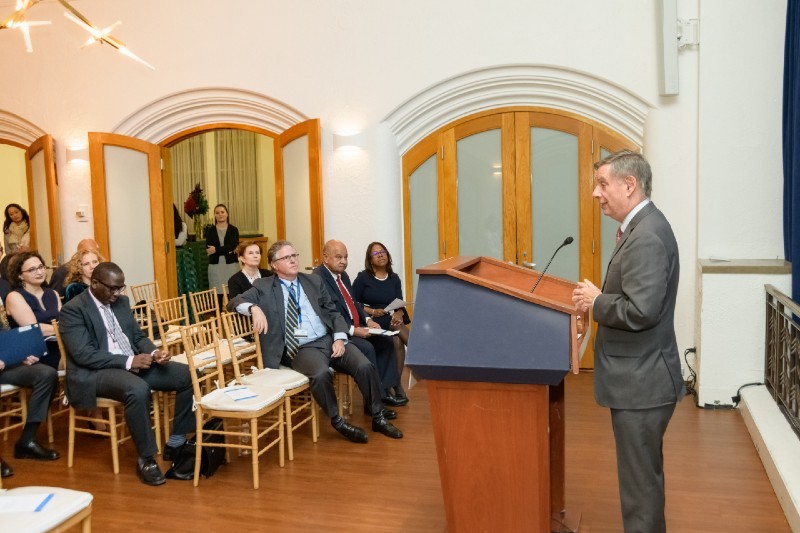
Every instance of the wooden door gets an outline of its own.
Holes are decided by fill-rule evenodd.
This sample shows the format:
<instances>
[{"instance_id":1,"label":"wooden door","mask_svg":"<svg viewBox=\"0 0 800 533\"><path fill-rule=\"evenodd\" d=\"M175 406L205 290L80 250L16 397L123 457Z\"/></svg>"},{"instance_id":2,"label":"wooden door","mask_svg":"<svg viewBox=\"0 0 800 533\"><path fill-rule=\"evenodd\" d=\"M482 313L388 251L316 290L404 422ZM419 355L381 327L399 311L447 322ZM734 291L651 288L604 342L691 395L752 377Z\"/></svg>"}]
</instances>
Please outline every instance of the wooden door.
<instances>
[{"instance_id":1,"label":"wooden door","mask_svg":"<svg viewBox=\"0 0 800 533\"><path fill-rule=\"evenodd\" d=\"M300 268L310 271L321 263L321 256L324 234L322 183L320 152L320 119L313 119L295 125L282 133L275 144L275 186L278 239L291 241L300 255Z\"/></svg>"},{"instance_id":2,"label":"wooden door","mask_svg":"<svg viewBox=\"0 0 800 533\"><path fill-rule=\"evenodd\" d=\"M54 143L51 135L44 135L32 143L26 150L26 171L27 175L31 241L31 248L39 251L43 258L46 265L57 266L67 259L63 256L61 236L58 185L54 154Z\"/></svg>"},{"instance_id":3,"label":"wooden door","mask_svg":"<svg viewBox=\"0 0 800 533\"><path fill-rule=\"evenodd\" d=\"M170 294L167 256L174 253L174 238L171 232L172 224L171 203L165 205L165 193L162 186L160 150L158 146L139 139L108 133L89 133L89 142L95 239L106 257L120 266L125 273L127 286L157 281L161 295ZM167 207L169 211L169 224L165 222Z\"/></svg>"}]
</instances>

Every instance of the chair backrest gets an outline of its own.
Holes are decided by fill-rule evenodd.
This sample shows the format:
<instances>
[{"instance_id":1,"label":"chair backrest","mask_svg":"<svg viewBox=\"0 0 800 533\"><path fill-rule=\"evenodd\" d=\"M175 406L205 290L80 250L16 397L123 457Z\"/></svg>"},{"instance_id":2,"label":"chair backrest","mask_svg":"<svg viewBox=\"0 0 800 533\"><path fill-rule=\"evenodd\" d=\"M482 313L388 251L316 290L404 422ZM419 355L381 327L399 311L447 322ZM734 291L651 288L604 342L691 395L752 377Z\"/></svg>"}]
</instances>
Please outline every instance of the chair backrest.
<instances>
[{"instance_id":1,"label":"chair backrest","mask_svg":"<svg viewBox=\"0 0 800 533\"><path fill-rule=\"evenodd\" d=\"M217 296L216 289L212 288L205 291L197 292L189 292L189 298L196 323L212 317L219 321L220 315L219 301Z\"/></svg>"},{"instance_id":2,"label":"chair backrest","mask_svg":"<svg viewBox=\"0 0 800 533\"><path fill-rule=\"evenodd\" d=\"M225 282L221 285L222 295L222 304L223 308L227 307L228 301L229 303L229 297L228 286Z\"/></svg>"},{"instance_id":3,"label":"chair backrest","mask_svg":"<svg viewBox=\"0 0 800 533\"><path fill-rule=\"evenodd\" d=\"M251 317L236 313L223 313L222 318L225 336L230 353L232 366L237 383L241 383L241 375L247 373L248 368L255 366L259 369L263 369L263 364L259 336L254 330Z\"/></svg>"},{"instance_id":4,"label":"chair backrest","mask_svg":"<svg viewBox=\"0 0 800 533\"><path fill-rule=\"evenodd\" d=\"M55 319L50 322L54 330L54 335L56 339L58 348L60 353L60 360L58 368L61 369L65 369L66 367L65 358L66 360L66 349L63 343L59 329L58 320Z\"/></svg>"},{"instance_id":5,"label":"chair backrest","mask_svg":"<svg viewBox=\"0 0 800 533\"><path fill-rule=\"evenodd\" d=\"M153 341L153 317L151 314L151 306L148 302L136 305L132 305L131 310L138 325L147 335Z\"/></svg>"},{"instance_id":6,"label":"chair backrest","mask_svg":"<svg viewBox=\"0 0 800 533\"><path fill-rule=\"evenodd\" d=\"M192 379L194 394L196 401L203 397L202 391L225 387L224 375L219 343L216 320L210 319L180 329L181 336Z\"/></svg>"},{"instance_id":7,"label":"chair backrest","mask_svg":"<svg viewBox=\"0 0 800 533\"><path fill-rule=\"evenodd\" d=\"M170 335L174 330L190 324L185 294L175 298L155 301L153 304L159 335L163 348L173 353L170 347L180 345L181 339L179 335Z\"/></svg>"},{"instance_id":8,"label":"chair backrest","mask_svg":"<svg viewBox=\"0 0 800 533\"><path fill-rule=\"evenodd\" d=\"M154 280L153 282L137 285L132 285L130 288L133 303L137 303L144 301L148 303L152 303L160 299L160 295L157 283Z\"/></svg>"}]
</instances>

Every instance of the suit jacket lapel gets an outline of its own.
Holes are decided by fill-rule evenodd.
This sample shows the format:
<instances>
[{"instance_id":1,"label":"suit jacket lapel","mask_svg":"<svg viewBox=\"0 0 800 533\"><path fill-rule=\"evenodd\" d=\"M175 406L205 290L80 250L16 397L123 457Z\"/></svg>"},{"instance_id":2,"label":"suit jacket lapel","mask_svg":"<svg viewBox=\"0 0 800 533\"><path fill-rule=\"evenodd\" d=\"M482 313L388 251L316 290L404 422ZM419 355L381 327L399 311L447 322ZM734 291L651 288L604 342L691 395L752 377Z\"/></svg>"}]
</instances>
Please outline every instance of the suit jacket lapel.
<instances>
[{"instance_id":1,"label":"suit jacket lapel","mask_svg":"<svg viewBox=\"0 0 800 533\"><path fill-rule=\"evenodd\" d=\"M276 311L280 325L280 331L285 331L286 326L285 317L286 312L285 307L283 291L280 278L275 274L273 281L271 290L272 306Z\"/></svg>"},{"instance_id":2,"label":"suit jacket lapel","mask_svg":"<svg viewBox=\"0 0 800 533\"><path fill-rule=\"evenodd\" d=\"M100 349L107 351L108 349L108 337L106 328L103 319L97 306L88 289L84 291L85 297L83 302L95 333Z\"/></svg>"},{"instance_id":3,"label":"suit jacket lapel","mask_svg":"<svg viewBox=\"0 0 800 533\"><path fill-rule=\"evenodd\" d=\"M654 203L651 201L646 205L632 218L625 231L618 241L606 267L606 272L608 272L608 268L615 257L640 221L650 214L656 209ZM604 288L607 277L603 282L603 287L600 289Z\"/></svg>"}]
</instances>

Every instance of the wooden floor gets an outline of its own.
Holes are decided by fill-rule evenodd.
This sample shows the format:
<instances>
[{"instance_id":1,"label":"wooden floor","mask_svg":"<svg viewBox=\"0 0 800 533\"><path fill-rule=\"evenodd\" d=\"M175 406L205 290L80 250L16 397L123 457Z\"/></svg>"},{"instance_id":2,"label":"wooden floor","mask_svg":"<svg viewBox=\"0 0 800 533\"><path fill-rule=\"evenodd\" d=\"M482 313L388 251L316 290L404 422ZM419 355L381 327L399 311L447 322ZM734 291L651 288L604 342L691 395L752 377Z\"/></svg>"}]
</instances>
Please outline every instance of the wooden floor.
<instances>
[{"instance_id":1,"label":"wooden floor","mask_svg":"<svg viewBox=\"0 0 800 533\"><path fill-rule=\"evenodd\" d=\"M407 435L399 442L371 432L368 445L352 444L337 435L327 422L321 424L321 440L312 445L309 434L295 439L295 460L281 469L273 452L261 457L261 489L252 490L249 458L237 457L195 489L190 482L169 481L159 488L141 485L134 472L135 454L131 442L122 447L120 475L113 475L107 441L88 437L79 438L74 469L66 466L66 418L58 421L55 446L63 455L59 461L48 463L13 459L13 438L0 444L0 454L15 467L15 476L3 480L5 488L30 485L55 485L94 493L93 527L95 532L166 531L250 531L419 532L444 532L446 524L425 383L410 390L410 405L399 409L397 424ZM678 406L667 433L665 445L668 530L672 533L789 532L789 528L738 411L700 410L688 399ZM609 412L593 403L591 373L567 377L567 509L582 513L581 531L587 533L620 532L621 527L614 451ZM357 413L353 421L368 428L368 417ZM355 412L362 413L359 399Z\"/></svg>"}]
</instances>

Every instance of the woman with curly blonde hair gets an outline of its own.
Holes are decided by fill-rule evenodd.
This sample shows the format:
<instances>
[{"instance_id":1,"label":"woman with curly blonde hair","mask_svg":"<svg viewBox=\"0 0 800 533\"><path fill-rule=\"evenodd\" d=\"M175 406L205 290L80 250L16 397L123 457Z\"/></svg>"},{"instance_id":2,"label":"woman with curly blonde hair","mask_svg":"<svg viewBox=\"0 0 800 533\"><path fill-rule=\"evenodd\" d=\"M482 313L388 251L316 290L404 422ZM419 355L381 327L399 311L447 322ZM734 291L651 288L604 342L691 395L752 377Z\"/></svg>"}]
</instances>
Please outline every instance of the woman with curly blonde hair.
<instances>
[{"instance_id":1,"label":"woman with curly blonde hair","mask_svg":"<svg viewBox=\"0 0 800 533\"><path fill-rule=\"evenodd\" d=\"M64 304L68 301L83 292L89 285L94 268L101 262L105 262L105 259L98 250L91 249L87 250L81 250L75 253L70 260L69 265L69 272L65 281L66 285L64 300Z\"/></svg>"}]
</instances>

